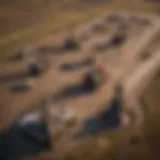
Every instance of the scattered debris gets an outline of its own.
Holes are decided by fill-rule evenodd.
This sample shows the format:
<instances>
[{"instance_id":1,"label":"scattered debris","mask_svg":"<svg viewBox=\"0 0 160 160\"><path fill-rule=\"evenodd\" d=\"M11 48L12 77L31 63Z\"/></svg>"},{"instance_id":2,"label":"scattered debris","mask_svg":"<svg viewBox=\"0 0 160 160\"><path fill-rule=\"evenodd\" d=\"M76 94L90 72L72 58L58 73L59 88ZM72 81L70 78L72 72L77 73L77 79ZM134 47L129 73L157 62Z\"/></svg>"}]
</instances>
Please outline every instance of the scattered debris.
<instances>
[{"instance_id":1,"label":"scattered debris","mask_svg":"<svg viewBox=\"0 0 160 160\"><path fill-rule=\"evenodd\" d=\"M80 46L76 40L75 38L71 37L66 37L63 42L62 47L61 45L61 49L66 51L75 50L80 48Z\"/></svg>"},{"instance_id":2,"label":"scattered debris","mask_svg":"<svg viewBox=\"0 0 160 160\"><path fill-rule=\"evenodd\" d=\"M146 18L135 16L131 16L130 19L131 22L136 23L142 25L147 26L151 24L150 20Z\"/></svg>"},{"instance_id":3,"label":"scattered debris","mask_svg":"<svg viewBox=\"0 0 160 160\"><path fill-rule=\"evenodd\" d=\"M33 110L33 111L26 114L21 117L19 121L18 119L18 124L19 126L23 126L29 123L39 123L37 122L42 121L43 115L42 114L42 110L38 109L40 110Z\"/></svg>"},{"instance_id":4,"label":"scattered debris","mask_svg":"<svg viewBox=\"0 0 160 160\"><path fill-rule=\"evenodd\" d=\"M22 51L20 51L15 53L14 53L11 59L11 60L16 61L21 61L24 57L24 55Z\"/></svg>"},{"instance_id":5,"label":"scattered debris","mask_svg":"<svg viewBox=\"0 0 160 160\"><path fill-rule=\"evenodd\" d=\"M67 123L72 120L75 119L74 115L74 111L70 109L68 108L70 107L64 106L56 106L58 107L54 106L56 107L50 108L49 112L51 115L53 122L53 123L57 124L59 122L63 123Z\"/></svg>"},{"instance_id":6,"label":"scattered debris","mask_svg":"<svg viewBox=\"0 0 160 160\"><path fill-rule=\"evenodd\" d=\"M105 21L113 23L122 21L123 19L124 18L117 14L111 14L109 15L105 18Z\"/></svg>"},{"instance_id":7,"label":"scattered debris","mask_svg":"<svg viewBox=\"0 0 160 160\"><path fill-rule=\"evenodd\" d=\"M113 47L117 47L121 45L125 42L126 38L126 36L125 32L121 32L123 33L119 33L113 36L109 42L108 41L108 40L105 42L101 44L96 45L94 48L95 51L99 51L102 52L106 50L107 49L109 49Z\"/></svg>"},{"instance_id":8,"label":"scattered debris","mask_svg":"<svg viewBox=\"0 0 160 160\"><path fill-rule=\"evenodd\" d=\"M67 63L60 65L60 69L64 71L74 70L75 69L79 69L89 66L93 64L93 62L92 58L86 58L88 59L79 62Z\"/></svg>"},{"instance_id":9,"label":"scattered debris","mask_svg":"<svg viewBox=\"0 0 160 160\"><path fill-rule=\"evenodd\" d=\"M70 108L66 106L55 106L53 107L48 107L48 121L50 126L50 130L54 136L54 137L59 136L58 134L62 132L63 132L63 131L66 127L66 126L68 127L74 125L76 121L76 118L73 110Z\"/></svg>"},{"instance_id":10,"label":"scattered debris","mask_svg":"<svg viewBox=\"0 0 160 160\"><path fill-rule=\"evenodd\" d=\"M98 84L97 75L91 72L89 73L87 73L84 77L84 79L83 84L84 88L91 90L94 90L95 89L97 84Z\"/></svg>"},{"instance_id":11,"label":"scattered debris","mask_svg":"<svg viewBox=\"0 0 160 160\"><path fill-rule=\"evenodd\" d=\"M150 25L151 23L149 19L145 18L141 18L139 21L140 24L146 26Z\"/></svg>"},{"instance_id":12,"label":"scattered debris","mask_svg":"<svg viewBox=\"0 0 160 160\"><path fill-rule=\"evenodd\" d=\"M126 36L123 34L116 34L112 39L109 44L112 46L118 46L123 44L126 39Z\"/></svg>"},{"instance_id":13,"label":"scattered debris","mask_svg":"<svg viewBox=\"0 0 160 160\"><path fill-rule=\"evenodd\" d=\"M145 52L142 54L140 54L139 58L141 61L149 59L151 57L151 53L149 52Z\"/></svg>"},{"instance_id":14,"label":"scattered debris","mask_svg":"<svg viewBox=\"0 0 160 160\"><path fill-rule=\"evenodd\" d=\"M128 23L125 21L123 21L123 22L119 24L118 29L119 32L124 32L128 31L129 27L129 23Z\"/></svg>"},{"instance_id":15,"label":"scattered debris","mask_svg":"<svg viewBox=\"0 0 160 160\"><path fill-rule=\"evenodd\" d=\"M106 31L107 28L106 28L105 24L101 23L97 23L92 26L92 30L95 32L102 32Z\"/></svg>"},{"instance_id":16,"label":"scattered debris","mask_svg":"<svg viewBox=\"0 0 160 160\"><path fill-rule=\"evenodd\" d=\"M20 72L16 73L12 73L4 75L0 75L0 82L6 83L4 82L9 82L17 80L23 80L28 77L28 73L24 72Z\"/></svg>"},{"instance_id":17,"label":"scattered debris","mask_svg":"<svg viewBox=\"0 0 160 160\"><path fill-rule=\"evenodd\" d=\"M94 50L97 51L103 52L104 51L108 48L109 48L109 43L107 42L102 43L104 44L99 44L94 47Z\"/></svg>"},{"instance_id":18,"label":"scattered debris","mask_svg":"<svg viewBox=\"0 0 160 160\"><path fill-rule=\"evenodd\" d=\"M97 62L96 61L95 57L90 55L90 56L87 57L85 61L87 64L93 65Z\"/></svg>"},{"instance_id":19,"label":"scattered debris","mask_svg":"<svg viewBox=\"0 0 160 160\"><path fill-rule=\"evenodd\" d=\"M30 57L28 60L28 68L29 76L32 77L38 76L41 72L40 66L36 58L34 58Z\"/></svg>"},{"instance_id":20,"label":"scattered debris","mask_svg":"<svg viewBox=\"0 0 160 160\"><path fill-rule=\"evenodd\" d=\"M96 68L97 69L94 69L86 73L83 77L83 86L85 89L93 91L94 90L101 84L102 84L104 76L104 72L103 74L102 71L100 69Z\"/></svg>"},{"instance_id":21,"label":"scattered debris","mask_svg":"<svg viewBox=\"0 0 160 160\"><path fill-rule=\"evenodd\" d=\"M37 49L39 53L46 53L50 52L51 48L47 46L42 46Z\"/></svg>"},{"instance_id":22,"label":"scattered debris","mask_svg":"<svg viewBox=\"0 0 160 160\"><path fill-rule=\"evenodd\" d=\"M21 92L25 92L30 90L31 89L33 85L33 81L31 80L27 80L23 82L18 84L14 84L11 88L11 91L15 93Z\"/></svg>"},{"instance_id":23,"label":"scattered debris","mask_svg":"<svg viewBox=\"0 0 160 160\"><path fill-rule=\"evenodd\" d=\"M37 48L38 53L43 54L49 54L53 52L58 52L58 50L59 52L58 47L54 46L41 46Z\"/></svg>"},{"instance_id":24,"label":"scattered debris","mask_svg":"<svg viewBox=\"0 0 160 160\"><path fill-rule=\"evenodd\" d=\"M47 54L56 53L54 54L58 53L62 53L66 51L70 51L79 49L80 47L79 42L78 44L78 40L75 40L77 39L71 36L69 36L65 38L64 39L61 45L53 46L46 46L46 45L38 47L37 49L38 53L43 54Z\"/></svg>"},{"instance_id":25,"label":"scattered debris","mask_svg":"<svg viewBox=\"0 0 160 160\"><path fill-rule=\"evenodd\" d=\"M138 17L134 15L132 15L129 17L129 21L134 23L138 22Z\"/></svg>"}]
</instances>

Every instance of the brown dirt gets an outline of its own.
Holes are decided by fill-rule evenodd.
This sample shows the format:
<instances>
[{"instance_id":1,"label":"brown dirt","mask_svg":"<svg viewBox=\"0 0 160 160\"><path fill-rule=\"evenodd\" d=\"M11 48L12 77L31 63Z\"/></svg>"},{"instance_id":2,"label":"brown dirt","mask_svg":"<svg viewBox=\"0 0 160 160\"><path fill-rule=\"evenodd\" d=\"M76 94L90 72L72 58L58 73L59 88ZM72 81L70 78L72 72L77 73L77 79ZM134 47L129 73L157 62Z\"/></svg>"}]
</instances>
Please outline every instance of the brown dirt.
<instances>
[{"instance_id":1,"label":"brown dirt","mask_svg":"<svg viewBox=\"0 0 160 160\"><path fill-rule=\"evenodd\" d=\"M137 84L141 84L142 82L137 80L136 76L140 79L144 78L143 72L145 74L147 69L154 63L158 64L159 60L159 55L157 60L151 59L152 62L147 62L151 60L150 59L146 62L144 62L147 68L143 69L143 62L139 61L138 57L145 49L152 39L160 30L160 24L158 19L153 18L148 15L144 15L144 17L149 18L151 22L150 26L145 26L138 24L134 23L130 23L130 26L127 32L128 36L126 42L122 45L118 47L113 47L104 51L104 53L100 53L99 51L94 51L93 48L96 44L103 43L113 37L117 30L118 24L114 23L112 24L106 23L103 19L99 19L108 27L110 31L101 33L92 32L91 25L86 23L86 26L81 26L71 34L75 34L77 38L80 38L82 33L90 35L88 40L81 42L82 48L80 50L70 53L59 55L54 55L50 57L51 65L48 71L41 76L35 79L33 88L29 92L25 93L18 94L14 94L9 91L9 88L13 83L22 80L4 81L5 82L0 81L0 125L2 129L10 125L16 118L18 114L30 108L34 107L38 104L40 100L48 95L53 94L62 89L68 84L71 84L80 80L82 76L90 67L86 68L69 72L64 72L59 70L59 65L63 63L68 61L72 61L81 60L88 56L96 56L96 65L100 64L103 68L105 73L109 75L109 79L102 85L97 89L97 91L91 94L75 98L71 98L67 100L63 100L59 103L61 103L71 107L75 112L76 117L80 121L89 116L95 114L99 111L103 109L103 105L111 98L114 87L119 83L130 86ZM1 65L0 76L6 75L5 76L26 70L26 64L25 60L19 63L8 62L6 59ZM55 155L59 155L59 150L62 150L64 153L73 147L67 147L67 142L71 142L68 139L69 136L65 136L57 145L55 151ZM51 44L55 42L55 38L52 38L36 45ZM124 80L132 75L137 69L140 70L137 75L130 79L126 84ZM127 100L128 100L130 104L130 97L133 95L129 93L134 89L126 89L126 94L128 94ZM124 13L124 20L128 23L129 16ZM135 93L140 91L135 90L133 94ZM63 38L63 34L59 39ZM150 73L146 76L149 77ZM135 99L137 100L137 96ZM53 156L51 153L51 157Z\"/></svg>"}]
</instances>

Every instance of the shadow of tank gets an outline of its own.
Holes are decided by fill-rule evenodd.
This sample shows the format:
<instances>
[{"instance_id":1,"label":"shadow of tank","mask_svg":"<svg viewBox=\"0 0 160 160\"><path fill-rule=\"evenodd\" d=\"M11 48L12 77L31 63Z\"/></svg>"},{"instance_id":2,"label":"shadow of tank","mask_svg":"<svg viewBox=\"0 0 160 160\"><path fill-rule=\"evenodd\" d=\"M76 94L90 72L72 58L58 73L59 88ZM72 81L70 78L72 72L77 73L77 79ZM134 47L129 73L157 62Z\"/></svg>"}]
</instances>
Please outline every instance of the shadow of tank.
<instances>
[{"instance_id":1,"label":"shadow of tank","mask_svg":"<svg viewBox=\"0 0 160 160\"><path fill-rule=\"evenodd\" d=\"M17 119L7 130L3 131L1 131L0 136L0 159L3 160L16 160L25 156L31 155L44 151L46 151L51 148L50 140L48 130L46 125L41 115L41 114L40 110L35 110L35 111L27 113L24 114Z\"/></svg>"},{"instance_id":2,"label":"shadow of tank","mask_svg":"<svg viewBox=\"0 0 160 160\"><path fill-rule=\"evenodd\" d=\"M89 57L84 60L75 62L65 63L61 64L59 68L61 69L59 70L66 71L71 71L77 69L81 69L85 67L90 66L94 64L94 60L90 57Z\"/></svg>"},{"instance_id":3,"label":"shadow of tank","mask_svg":"<svg viewBox=\"0 0 160 160\"><path fill-rule=\"evenodd\" d=\"M82 81L79 83L70 84L66 86L66 87L56 94L54 96L54 100L61 100L63 99L76 97L85 95L86 94L92 93L92 92L96 91L96 89L100 87L106 79L105 73L100 69L99 68L95 68L95 69L90 70L83 75L82 77Z\"/></svg>"},{"instance_id":4,"label":"shadow of tank","mask_svg":"<svg viewBox=\"0 0 160 160\"><path fill-rule=\"evenodd\" d=\"M69 36L67 37L63 40L62 45L60 48L62 49L60 50L68 51L80 49L80 45L74 37Z\"/></svg>"},{"instance_id":5,"label":"shadow of tank","mask_svg":"<svg viewBox=\"0 0 160 160\"><path fill-rule=\"evenodd\" d=\"M102 132L119 128L121 124L121 115L123 106L122 95L123 91L121 87L119 87L119 86L115 88L115 94L114 96L106 106L106 109L102 111L96 115L92 117L85 119L83 125L79 132L74 135L73 137L75 140L78 139L83 138L87 136L94 135L98 133Z\"/></svg>"}]
</instances>

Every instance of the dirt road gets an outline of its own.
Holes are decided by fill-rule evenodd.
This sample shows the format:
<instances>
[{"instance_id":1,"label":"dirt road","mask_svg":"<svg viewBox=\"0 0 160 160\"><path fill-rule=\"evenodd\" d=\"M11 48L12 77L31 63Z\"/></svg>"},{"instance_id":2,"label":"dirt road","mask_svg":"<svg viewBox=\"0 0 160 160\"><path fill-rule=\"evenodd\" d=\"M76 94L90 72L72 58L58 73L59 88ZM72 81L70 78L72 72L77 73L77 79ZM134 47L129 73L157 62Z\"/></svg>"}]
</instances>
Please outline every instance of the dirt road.
<instances>
[{"instance_id":1,"label":"dirt road","mask_svg":"<svg viewBox=\"0 0 160 160\"><path fill-rule=\"evenodd\" d=\"M133 106L137 117L135 126L138 127L142 124L143 120L143 112L141 108L141 104L139 102L139 98L143 92L145 88L151 81L154 77L154 75L158 73L157 72L160 66L159 65L159 58L160 54L159 53L159 49L154 53L152 54L153 56L144 62L139 60L139 56L143 53L152 40L159 32L160 28L159 21L156 21L154 25L145 30L142 36L139 37L139 39L134 39L134 38L130 40L130 47L126 50L122 48L121 51L123 54L119 55L121 56L113 55L107 55L109 59L106 60L110 62L105 64L103 59L102 57L101 62L103 62L103 66L106 70L106 71L110 73L110 80L103 87L98 93L99 93L97 97L103 97L106 101L107 100L107 96L110 97L113 90L115 86L119 83L120 83L124 86L125 92L125 98L127 105L127 107L132 108ZM100 106L95 108L93 104L91 109L87 110L86 105L83 107L75 109L78 115L76 115L81 117L81 119L92 114L95 114L100 110L104 108ZM58 150L62 147L61 143L65 142L64 141L63 139L59 145ZM79 114L84 111L85 111L85 114ZM65 151L67 150L66 149L63 145ZM85 102L83 99L83 103Z\"/></svg>"}]
</instances>

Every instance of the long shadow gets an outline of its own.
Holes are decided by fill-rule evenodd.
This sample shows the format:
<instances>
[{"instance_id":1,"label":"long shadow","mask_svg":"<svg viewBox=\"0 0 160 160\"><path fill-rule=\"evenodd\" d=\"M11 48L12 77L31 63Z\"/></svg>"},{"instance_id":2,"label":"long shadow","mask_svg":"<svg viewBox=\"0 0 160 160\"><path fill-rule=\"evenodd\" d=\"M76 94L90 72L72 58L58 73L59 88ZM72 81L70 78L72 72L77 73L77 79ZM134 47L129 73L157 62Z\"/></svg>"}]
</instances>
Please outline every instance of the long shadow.
<instances>
[{"instance_id":1,"label":"long shadow","mask_svg":"<svg viewBox=\"0 0 160 160\"><path fill-rule=\"evenodd\" d=\"M9 129L1 132L0 135L0 159L3 160L16 160L25 156L30 155L43 151L47 151L51 146L49 141L49 137L47 129L45 123L41 122L32 123L32 122L25 124L22 125L20 122L21 120L19 119L11 125Z\"/></svg>"},{"instance_id":2,"label":"long shadow","mask_svg":"<svg viewBox=\"0 0 160 160\"><path fill-rule=\"evenodd\" d=\"M29 91L31 88L32 87L26 84L16 84L14 85L10 88L10 91L13 93L20 93Z\"/></svg>"},{"instance_id":3,"label":"long shadow","mask_svg":"<svg viewBox=\"0 0 160 160\"><path fill-rule=\"evenodd\" d=\"M62 42L63 43L57 46L42 46L38 48L37 49L39 53L44 54L51 54L49 53L54 54L60 54L69 52L74 51L80 49L80 46L78 42L73 38L67 38Z\"/></svg>"},{"instance_id":4,"label":"long shadow","mask_svg":"<svg viewBox=\"0 0 160 160\"><path fill-rule=\"evenodd\" d=\"M28 77L28 73L26 72L20 72L18 73L14 73L6 74L2 75L1 73L0 77L0 81L1 83L6 82L15 81L16 80L23 79Z\"/></svg>"},{"instance_id":5,"label":"long shadow","mask_svg":"<svg viewBox=\"0 0 160 160\"><path fill-rule=\"evenodd\" d=\"M86 87L84 87L84 85L80 83L76 83L76 84L66 86L64 89L55 95L54 94L54 99L57 100L65 99L73 97L71 98L75 97L73 98L87 94L92 92L92 90Z\"/></svg>"},{"instance_id":6,"label":"long shadow","mask_svg":"<svg viewBox=\"0 0 160 160\"><path fill-rule=\"evenodd\" d=\"M106 109L101 112L97 115L93 117L88 118L85 120L84 121L83 126L78 133L76 133L73 137L73 139L77 140L87 136L94 135L98 133L103 132L109 130L118 128L120 124L120 117L119 117L121 105L116 99L109 104L107 105L110 105L105 108L108 108L109 106L109 109Z\"/></svg>"},{"instance_id":7,"label":"long shadow","mask_svg":"<svg viewBox=\"0 0 160 160\"><path fill-rule=\"evenodd\" d=\"M97 51L103 52L104 51L111 48L115 48L121 46L123 43L124 45L124 43L126 40L126 36L124 35L117 35L113 37L110 41L111 42L106 42L103 44L98 44L97 47L96 45L94 49Z\"/></svg>"},{"instance_id":8,"label":"long shadow","mask_svg":"<svg viewBox=\"0 0 160 160\"><path fill-rule=\"evenodd\" d=\"M60 70L64 71L68 71L72 70L79 69L92 65L92 61L88 59L86 60L84 60L79 62L65 63L60 65Z\"/></svg>"}]
</instances>

